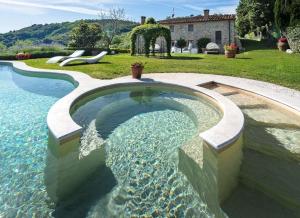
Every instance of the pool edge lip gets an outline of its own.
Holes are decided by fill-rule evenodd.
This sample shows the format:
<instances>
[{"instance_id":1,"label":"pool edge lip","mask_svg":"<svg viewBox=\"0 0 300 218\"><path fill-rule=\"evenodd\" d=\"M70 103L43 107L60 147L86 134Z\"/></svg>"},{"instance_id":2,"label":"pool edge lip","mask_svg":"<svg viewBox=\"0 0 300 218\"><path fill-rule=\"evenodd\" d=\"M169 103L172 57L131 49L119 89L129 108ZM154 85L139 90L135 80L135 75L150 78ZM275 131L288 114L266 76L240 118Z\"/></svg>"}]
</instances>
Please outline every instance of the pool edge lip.
<instances>
[{"instance_id":1,"label":"pool edge lip","mask_svg":"<svg viewBox=\"0 0 300 218\"><path fill-rule=\"evenodd\" d=\"M244 125L244 117L240 109L232 102L223 96L211 90L184 82L180 82L157 80L152 81L144 80L138 80L130 78L124 78L120 80L104 80L94 79L83 73L73 71L57 70L51 70L39 69L28 66L26 63L17 61L0 61L0 64L10 64L16 69L21 70L24 72L41 74L44 73L56 75L58 80L63 76L69 76L72 83L77 82L78 86L74 90L64 97L58 100L49 110L47 118L47 122L49 130L58 142L61 144L66 141L74 139L74 137L79 137L82 130L82 127L75 123L70 114L71 107L77 100L83 97L88 93L93 92L106 87L120 85L125 86L135 84L157 84L175 86L185 88L199 93L204 95L208 98L212 98L217 104L223 112L223 116L218 124L204 132L200 133L200 137L216 150L221 151L238 139L242 132Z\"/></svg>"}]
</instances>

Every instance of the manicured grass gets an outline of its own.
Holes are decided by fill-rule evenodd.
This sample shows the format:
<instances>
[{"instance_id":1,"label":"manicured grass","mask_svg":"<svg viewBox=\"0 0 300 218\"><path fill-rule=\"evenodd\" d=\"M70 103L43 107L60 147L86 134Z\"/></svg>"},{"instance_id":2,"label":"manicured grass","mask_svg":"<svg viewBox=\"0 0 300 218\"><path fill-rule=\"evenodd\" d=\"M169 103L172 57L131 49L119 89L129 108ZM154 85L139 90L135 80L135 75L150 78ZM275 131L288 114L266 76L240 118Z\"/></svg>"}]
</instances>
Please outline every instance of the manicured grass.
<instances>
[{"instance_id":1,"label":"manicured grass","mask_svg":"<svg viewBox=\"0 0 300 218\"><path fill-rule=\"evenodd\" d=\"M275 49L269 49L259 48L259 50L251 50L238 55L236 59L227 59L222 55L206 55L198 54L196 55L182 54L173 55L172 59L162 59L131 56L127 54L123 54L111 56L106 56L100 63L91 65L83 64L76 64L62 68L57 65L46 64L46 59L34 59L25 61L28 65L39 68L54 69L59 69L77 71L83 72L95 78L104 79L109 79L127 75L130 75L130 64L136 61L146 62L145 73L191 72L196 73L217 74L248 78L265 81L282 85L288 87L300 90L300 54L294 54L290 55Z\"/></svg>"}]
</instances>

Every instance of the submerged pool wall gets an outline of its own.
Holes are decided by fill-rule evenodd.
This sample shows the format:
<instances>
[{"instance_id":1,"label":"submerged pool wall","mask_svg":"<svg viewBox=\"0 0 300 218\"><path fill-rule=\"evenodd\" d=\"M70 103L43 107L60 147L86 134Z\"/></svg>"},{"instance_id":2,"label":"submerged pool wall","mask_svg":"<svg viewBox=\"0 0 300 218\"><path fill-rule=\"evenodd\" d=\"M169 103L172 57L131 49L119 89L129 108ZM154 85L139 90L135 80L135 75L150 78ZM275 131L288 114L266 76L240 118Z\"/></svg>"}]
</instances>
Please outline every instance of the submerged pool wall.
<instances>
[{"instance_id":1,"label":"submerged pool wall","mask_svg":"<svg viewBox=\"0 0 300 218\"><path fill-rule=\"evenodd\" d=\"M75 136L69 140L65 140L61 141L57 140L49 130L49 140L48 147L47 162L45 172L45 181L48 193L52 200L56 202L66 199L77 189L80 188L81 184L85 181L100 167L105 165L105 154L104 145L100 146L96 149L94 148L88 151L88 155L82 155L81 144L81 135L79 134Z\"/></svg>"},{"instance_id":2,"label":"submerged pool wall","mask_svg":"<svg viewBox=\"0 0 300 218\"><path fill-rule=\"evenodd\" d=\"M225 149L218 151L200 138L193 140L179 150L179 168L187 177L192 184L194 188L202 198L207 200L208 206L217 217L226 217L220 207L220 204L229 197L233 190L238 184L238 179L242 158L242 150L243 138L241 135L237 140L233 142ZM200 155L203 159L199 158Z\"/></svg>"}]
</instances>

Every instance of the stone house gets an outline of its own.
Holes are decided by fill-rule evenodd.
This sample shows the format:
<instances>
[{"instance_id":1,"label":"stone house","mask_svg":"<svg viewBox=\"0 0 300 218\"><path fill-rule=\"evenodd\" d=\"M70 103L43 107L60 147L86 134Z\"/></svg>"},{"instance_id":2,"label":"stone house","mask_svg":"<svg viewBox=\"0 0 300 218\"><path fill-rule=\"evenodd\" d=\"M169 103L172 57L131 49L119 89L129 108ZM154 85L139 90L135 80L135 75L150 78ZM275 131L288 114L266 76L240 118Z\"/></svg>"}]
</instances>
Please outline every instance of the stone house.
<instances>
[{"instance_id":1,"label":"stone house","mask_svg":"<svg viewBox=\"0 0 300 218\"><path fill-rule=\"evenodd\" d=\"M172 46L175 45L177 40L181 38L185 39L188 43L193 45L193 47L197 47L197 41L201 38L210 38L212 42L214 42L219 45L222 50L225 44L228 44L233 42L238 43L236 38L235 23L236 16L232 14L218 14L210 15L208 10L204 10L204 15L185 17L173 18L159 21L159 23L170 27L172 39Z\"/></svg>"}]
</instances>

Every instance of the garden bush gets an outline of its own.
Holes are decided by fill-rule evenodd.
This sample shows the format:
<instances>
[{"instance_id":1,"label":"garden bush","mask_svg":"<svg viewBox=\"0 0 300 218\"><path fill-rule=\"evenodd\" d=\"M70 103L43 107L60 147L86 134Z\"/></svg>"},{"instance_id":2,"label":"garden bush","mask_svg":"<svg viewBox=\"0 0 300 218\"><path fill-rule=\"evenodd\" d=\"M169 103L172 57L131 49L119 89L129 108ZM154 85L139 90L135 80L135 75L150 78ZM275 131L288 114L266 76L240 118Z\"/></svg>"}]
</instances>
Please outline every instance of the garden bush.
<instances>
[{"instance_id":1,"label":"garden bush","mask_svg":"<svg viewBox=\"0 0 300 218\"><path fill-rule=\"evenodd\" d=\"M201 38L197 41L198 51L201 51L202 48L206 48L206 45L212 41L208 38Z\"/></svg>"},{"instance_id":2,"label":"garden bush","mask_svg":"<svg viewBox=\"0 0 300 218\"><path fill-rule=\"evenodd\" d=\"M289 27L287 30L287 36L290 48L295 52L300 52L300 24L298 25L293 27Z\"/></svg>"},{"instance_id":3,"label":"garden bush","mask_svg":"<svg viewBox=\"0 0 300 218\"><path fill-rule=\"evenodd\" d=\"M115 52L116 54L120 54L118 53L123 54L129 53L132 51L130 49L126 49L116 48L111 48L110 50Z\"/></svg>"}]
</instances>

